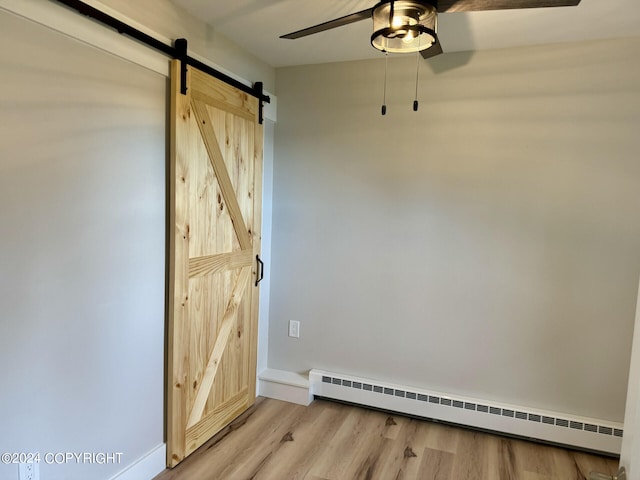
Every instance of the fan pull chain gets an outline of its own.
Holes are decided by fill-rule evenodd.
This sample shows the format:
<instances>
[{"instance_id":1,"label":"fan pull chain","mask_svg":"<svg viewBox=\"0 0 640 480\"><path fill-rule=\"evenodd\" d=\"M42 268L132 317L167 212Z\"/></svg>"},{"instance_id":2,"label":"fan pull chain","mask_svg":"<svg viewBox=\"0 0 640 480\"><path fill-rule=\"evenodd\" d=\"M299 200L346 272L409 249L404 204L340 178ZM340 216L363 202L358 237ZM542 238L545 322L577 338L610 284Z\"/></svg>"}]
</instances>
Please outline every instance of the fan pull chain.
<instances>
[{"instance_id":1,"label":"fan pull chain","mask_svg":"<svg viewBox=\"0 0 640 480\"><path fill-rule=\"evenodd\" d=\"M418 99L418 94L419 76L420 56L420 52L419 49L416 53L416 77L415 94L415 98L413 104L413 110L414 112L418 111L419 104Z\"/></svg>"},{"instance_id":2,"label":"fan pull chain","mask_svg":"<svg viewBox=\"0 0 640 480\"><path fill-rule=\"evenodd\" d=\"M385 53L385 70L384 81L383 100L383 104L381 109L381 113L383 116L386 115L387 106L386 105L386 99L387 81L388 59L388 55L386 51Z\"/></svg>"}]
</instances>

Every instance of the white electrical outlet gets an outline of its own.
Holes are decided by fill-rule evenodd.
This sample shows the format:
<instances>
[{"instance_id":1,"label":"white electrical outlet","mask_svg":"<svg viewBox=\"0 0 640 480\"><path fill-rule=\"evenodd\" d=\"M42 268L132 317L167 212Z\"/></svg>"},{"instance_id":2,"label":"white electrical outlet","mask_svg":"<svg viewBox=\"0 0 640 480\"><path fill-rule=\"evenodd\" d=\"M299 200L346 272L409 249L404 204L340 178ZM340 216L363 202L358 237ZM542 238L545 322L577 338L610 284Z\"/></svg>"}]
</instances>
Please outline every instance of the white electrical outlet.
<instances>
[{"instance_id":1,"label":"white electrical outlet","mask_svg":"<svg viewBox=\"0 0 640 480\"><path fill-rule=\"evenodd\" d=\"M39 463L19 463L19 480L39 480Z\"/></svg>"},{"instance_id":2,"label":"white electrical outlet","mask_svg":"<svg viewBox=\"0 0 640 480\"><path fill-rule=\"evenodd\" d=\"M289 323L289 337L298 338L299 338L300 334L300 321L290 320Z\"/></svg>"}]
</instances>

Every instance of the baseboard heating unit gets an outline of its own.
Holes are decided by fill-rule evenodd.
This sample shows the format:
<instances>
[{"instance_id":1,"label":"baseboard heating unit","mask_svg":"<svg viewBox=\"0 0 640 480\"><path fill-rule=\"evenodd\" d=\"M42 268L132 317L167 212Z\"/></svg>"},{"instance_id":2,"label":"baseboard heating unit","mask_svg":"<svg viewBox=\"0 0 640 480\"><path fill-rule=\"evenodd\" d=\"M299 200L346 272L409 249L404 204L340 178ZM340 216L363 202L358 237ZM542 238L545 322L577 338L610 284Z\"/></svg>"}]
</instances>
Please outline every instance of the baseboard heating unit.
<instances>
[{"instance_id":1,"label":"baseboard heating unit","mask_svg":"<svg viewBox=\"0 0 640 480\"><path fill-rule=\"evenodd\" d=\"M431 391L314 369L309 372L309 387L313 395L423 418L437 420L485 430L598 452L614 455L620 455L623 433L622 424L565 414L534 409Z\"/></svg>"}]
</instances>

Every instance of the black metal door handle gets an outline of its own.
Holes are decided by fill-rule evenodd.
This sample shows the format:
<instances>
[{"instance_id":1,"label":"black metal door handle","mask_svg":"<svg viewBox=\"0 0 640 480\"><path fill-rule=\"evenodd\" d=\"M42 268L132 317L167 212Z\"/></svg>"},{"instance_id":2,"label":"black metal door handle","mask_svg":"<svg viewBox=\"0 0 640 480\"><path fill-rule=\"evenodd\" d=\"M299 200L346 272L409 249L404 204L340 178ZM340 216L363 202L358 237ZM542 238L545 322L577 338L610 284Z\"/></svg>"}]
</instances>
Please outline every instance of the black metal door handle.
<instances>
[{"instance_id":1,"label":"black metal door handle","mask_svg":"<svg viewBox=\"0 0 640 480\"><path fill-rule=\"evenodd\" d=\"M257 274L255 284L256 288L263 279L264 277L264 262L260 259L259 255L256 255L257 267Z\"/></svg>"}]
</instances>

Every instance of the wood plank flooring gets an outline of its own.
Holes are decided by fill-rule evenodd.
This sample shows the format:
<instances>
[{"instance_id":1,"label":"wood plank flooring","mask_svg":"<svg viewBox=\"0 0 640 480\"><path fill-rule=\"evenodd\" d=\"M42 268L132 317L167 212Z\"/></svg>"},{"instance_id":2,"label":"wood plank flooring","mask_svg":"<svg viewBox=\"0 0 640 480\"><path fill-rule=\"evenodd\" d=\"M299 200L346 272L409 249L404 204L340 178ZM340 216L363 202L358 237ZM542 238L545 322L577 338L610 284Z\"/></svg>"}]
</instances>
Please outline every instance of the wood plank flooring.
<instances>
[{"instance_id":1,"label":"wood plank flooring","mask_svg":"<svg viewBox=\"0 0 640 480\"><path fill-rule=\"evenodd\" d=\"M618 468L618 460L464 429L316 399L308 408L270 399L259 398L254 406L178 466L157 476L155 480L412 480L587 480L591 471L614 475Z\"/></svg>"}]
</instances>

